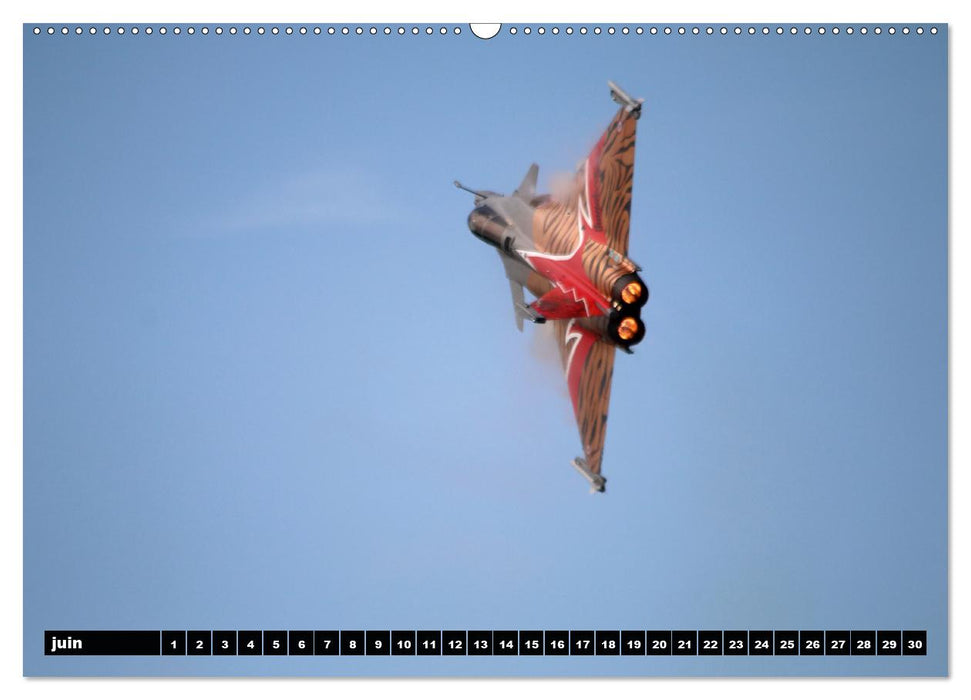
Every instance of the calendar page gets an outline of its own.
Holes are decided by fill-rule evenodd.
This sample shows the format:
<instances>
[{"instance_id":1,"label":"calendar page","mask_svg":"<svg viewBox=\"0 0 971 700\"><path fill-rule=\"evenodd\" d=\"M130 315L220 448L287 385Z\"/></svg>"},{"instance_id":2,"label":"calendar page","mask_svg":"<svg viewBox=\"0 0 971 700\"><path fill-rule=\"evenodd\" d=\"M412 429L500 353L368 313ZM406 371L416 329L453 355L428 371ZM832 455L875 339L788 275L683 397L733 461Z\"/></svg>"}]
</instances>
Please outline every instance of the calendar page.
<instances>
[{"instance_id":1,"label":"calendar page","mask_svg":"<svg viewBox=\"0 0 971 700\"><path fill-rule=\"evenodd\" d=\"M629 677L654 676L945 676L948 672L948 25L929 23L361 23L24 23L23 27L23 330L24 674L28 676Z\"/></svg>"}]
</instances>

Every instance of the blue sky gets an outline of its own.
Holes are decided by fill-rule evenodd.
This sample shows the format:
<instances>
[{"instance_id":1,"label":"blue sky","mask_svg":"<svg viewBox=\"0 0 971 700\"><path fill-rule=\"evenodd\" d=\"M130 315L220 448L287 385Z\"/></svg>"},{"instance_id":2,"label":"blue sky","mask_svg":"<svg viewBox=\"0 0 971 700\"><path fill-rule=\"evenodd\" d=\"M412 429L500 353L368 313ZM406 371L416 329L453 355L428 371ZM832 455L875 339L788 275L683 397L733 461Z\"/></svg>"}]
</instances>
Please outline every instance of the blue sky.
<instances>
[{"instance_id":1,"label":"blue sky","mask_svg":"<svg viewBox=\"0 0 971 700\"><path fill-rule=\"evenodd\" d=\"M943 674L946 670L947 242L946 29L937 35L689 36L454 36L34 36L24 29L24 663L27 674L446 674L561 675ZM568 463L580 450L565 387L541 333L516 333L501 265L464 227L471 200L450 182L511 192L531 162L540 163L540 186L584 156L612 114L607 78L646 100L638 141L630 250L651 288L646 338L633 357L618 357L604 463L609 493L592 498ZM927 629L930 654L914 659L338 659L45 659L40 653L41 630L57 628L332 629L493 628Z\"/></svg>"}]
</instances>

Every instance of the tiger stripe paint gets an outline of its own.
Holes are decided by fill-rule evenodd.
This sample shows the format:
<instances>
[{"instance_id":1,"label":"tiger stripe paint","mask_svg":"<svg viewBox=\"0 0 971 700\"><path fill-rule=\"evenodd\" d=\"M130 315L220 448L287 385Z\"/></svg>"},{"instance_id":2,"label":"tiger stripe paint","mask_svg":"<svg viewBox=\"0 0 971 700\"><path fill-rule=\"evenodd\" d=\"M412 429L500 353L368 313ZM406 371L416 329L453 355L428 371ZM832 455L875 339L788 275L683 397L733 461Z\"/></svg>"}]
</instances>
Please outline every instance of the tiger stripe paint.
<instances>
[{"instance_id":1,"label":"tiger stripe paint","mask_svg":"<svg viewBox=\"0 0 971 700\"><path fill-rule=\"evenodd\" d=\"M597 195L592 204L592 216L603 231L606 245L624 256L628 254L630 214L632 194L637 119L633 113L622 107L608 126L587 162L586 166L592 170L594 185L587 190L595 188ZM594 155L598 156L595 162L591 162Z\"/></svg>"},{"instance_id":2,"label":"tiger stripe paint","mask_svg":"<svg viewBox=\"0 0 971 700\"><path fill-rule=\"evenodd\" d=\"M567 255L576 248L579 234L577 223L577 210L573 208L554 201L549 201L536 208L533 220L533 238L537 251L545 254L559 256Z\"/></svg>"},{"instance_id":3,"label":"tiger stripe paint","mask_svg":"<svg viewBox=\"0 0 971 700\"><path fill-rule=\"evenodd\" d=\"M643 100L635 100L610 82L612 98L621 105L571 179L560 181L553 194L536 194L538 165L532 164L518 189L509 197L490 191L471 190L456 182L457 186L476 195L475 207L469 218L469 229L480 239L497 248L505 266L520 331L523 319L549 323L555 335L585 457L572 463L598 492L605 489L601 472L614 364L617 346L628 351L643 339L645 332L640 313L648 299L648 290L639 274L639 268L627 257L637 121ZM536 299L527 305L522 293L524 286Z\"/></svg>"},{"instance_id":4,"label":"tiger stripe paint","mask_svg":"<svg viewBox=\"0 0 971 700\"><path fill-rule=\"evenodd\" d=\"M635 266L627 259L636 125L636 117L624 108L620 108L577 173L579 188L576 208L550 200L537 207L533 220L533 238L538 250L549 255L566 256L582 242L581 260L585 274L605 300L609 302L614 284L624 275L635 271ZM577 319L553 321L571 399L588 469L594 474L600 474L606 433L606 427L616 349L612 344L602 339L606 325L602 317L597 322L581 324ZM611 250L623 257L615 259Z\"/></svg>"},{"instance_id":5,"label":"tiger stripe paint","mask_svg":"<svg viewBox=\"0 0 971 700\"><path fill-rule=\"evenodd\" d=\"M636 130L636 118L624 108L620 108L577 173L578 188L577 207L572 207L549 199L536 208L533 217L533 238L538 254L552 256L568 256L582 241L583 247L581 255L585 274L600 293L604 301L610 302L613 285L623 275L634 272L636 268L627 258ZM611 250L623 257L615 259ZM527 260L535 257L526 252Z\"/></svg>"},{"instance_id":6,"label":"tiger stripe paint","mask_svg":"<svg viewBox=\"0 0 971 700\"><path fill-rule=\"evenodd\" d=\"M588 469L595 474L600 474L606 433L607 416L611 390L611 381L616 352L614 346L600 339L599 334L582 325L577 319L554 321L554 329L571 398Z\"/></svg>"}]
</instances>

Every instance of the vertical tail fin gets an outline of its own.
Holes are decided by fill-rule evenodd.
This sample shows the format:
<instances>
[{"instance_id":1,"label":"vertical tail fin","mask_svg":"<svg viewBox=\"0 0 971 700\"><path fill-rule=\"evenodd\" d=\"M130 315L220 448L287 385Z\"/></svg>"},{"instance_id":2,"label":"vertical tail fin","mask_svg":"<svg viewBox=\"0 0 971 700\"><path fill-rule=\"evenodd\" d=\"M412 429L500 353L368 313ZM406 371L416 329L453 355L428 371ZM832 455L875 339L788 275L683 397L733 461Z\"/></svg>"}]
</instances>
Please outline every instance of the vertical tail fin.
<instances>
[{"instance_id":1,"label":"vertical tail fin","mask_svg":"<svg viewBox=\"0 0 971 700\"><path fill-rule=\"evenodd\" d=\"M517 197L529 203L536 195L536 189L538 173L538 165L534 163L530 167L514 194Z\"/></svg>"}]
</instances>

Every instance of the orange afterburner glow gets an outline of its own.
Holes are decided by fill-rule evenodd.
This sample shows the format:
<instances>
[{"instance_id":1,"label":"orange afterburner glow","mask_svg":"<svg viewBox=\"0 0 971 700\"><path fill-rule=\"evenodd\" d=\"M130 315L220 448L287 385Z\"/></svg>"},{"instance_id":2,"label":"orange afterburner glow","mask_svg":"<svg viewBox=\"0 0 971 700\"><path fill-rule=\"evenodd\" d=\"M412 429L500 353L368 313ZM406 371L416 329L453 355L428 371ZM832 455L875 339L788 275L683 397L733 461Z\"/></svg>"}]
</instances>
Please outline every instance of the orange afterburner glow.
<instances>
[{"instance_id":1,"label":"orange afterburner glow","mask_svg":"<svg viewBox=\"0 0 971 700\"><path fill-rule=\"evenodd\" d=\"M632 281L625 286L621 292L621 297L625 303L629 304L633 303L639 299L643 290L641 285L637 281Z\"/></svg>"},{"instance_id":2,"label":"orange afterburner glow","mask_svg":"<svg viewBox=\"0 0 971 700\"><path fill-rule=\"evenodd\" d=\"M635 336L639 328L638 323L634 318L628 317L621 321L618 327L618 335L623 340L630 340Z\"/></svg>"}]
</instances>

